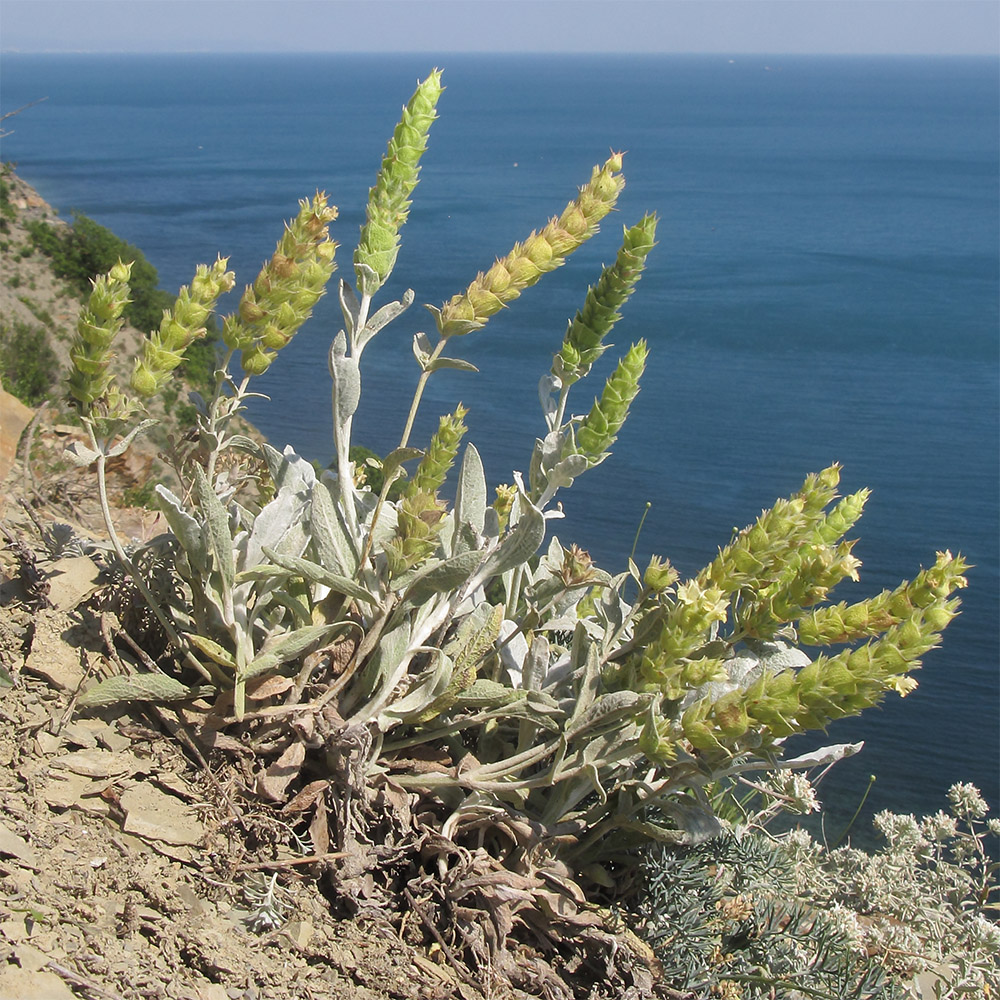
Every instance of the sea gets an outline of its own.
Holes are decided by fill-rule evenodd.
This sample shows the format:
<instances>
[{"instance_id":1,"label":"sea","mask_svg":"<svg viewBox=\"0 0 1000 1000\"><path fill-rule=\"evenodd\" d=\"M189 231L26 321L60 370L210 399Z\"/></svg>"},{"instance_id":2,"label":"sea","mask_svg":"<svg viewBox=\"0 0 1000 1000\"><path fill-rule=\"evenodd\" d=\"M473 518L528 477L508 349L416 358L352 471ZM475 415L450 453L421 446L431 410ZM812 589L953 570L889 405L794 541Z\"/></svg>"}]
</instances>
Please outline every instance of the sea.
<instances>
[{"instance_id":1,"label":"sea","mask_svg":"<svg viewBox=\"0 0 1000 1000\"><path fill-rule=\"evenodd\" d=\"M570 396L571 411L586 413L620 353L641 337L652 352L640 393L609 459L560 495L566 517L552 526L564 543L577 542L611 572L659 553L690 576L775 499L795 491L809 472L842 462L842 490L873 489L854 552L863 560L860 583L843 583L833 597L853 602L898 584L947 548L972 562L961 615L925 660L916 692L792 742L792 750L864 740L864 751L834 768L820 785L831 840L847 825L875 778L851 834L862 840L877 809L924 814L943 808L952 782L974 782L1000 810L1000 601L998 597L1000 318L998 60L989 58L613 55L4 55L0 67L2 112L46 98L4 122L3 156L62 213L83 212L142 249L170 290L189 280L195 264L226 254L241 286L251 281L302 198L324 189L341 212L333 228L345 277L386 142L417 80L439 65L446 83L393 276L379 302L413 289L417 302L366 349L355 439L382 454L397 445L417 376L411 338L434 323L421 304L439 305L565 205L612 149L625 151L626 190L597 237L480 331L451 342L450 353L473 363L480 372L443 371L430 379L413 440L426 440L440 415L462 402L492 488L524 471L543 424L537 387L590 283L616 254L622 229L650 210L659 216L658 245L598 367ZM330 295L262 379L249 415L273 443L325 463L332 454L327 348L341 324L336 295Z\"/></svg>"}]
</instances>

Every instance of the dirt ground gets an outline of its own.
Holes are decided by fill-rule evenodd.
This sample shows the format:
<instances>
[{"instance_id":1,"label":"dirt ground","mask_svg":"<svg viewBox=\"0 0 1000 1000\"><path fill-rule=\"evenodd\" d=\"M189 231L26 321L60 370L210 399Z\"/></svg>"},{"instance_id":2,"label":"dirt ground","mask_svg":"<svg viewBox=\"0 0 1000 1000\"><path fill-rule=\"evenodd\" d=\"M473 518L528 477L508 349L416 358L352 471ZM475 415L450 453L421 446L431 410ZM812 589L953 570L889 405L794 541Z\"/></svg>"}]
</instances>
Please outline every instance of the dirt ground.
<instances>
[{"instance_id":1,"label":"dirt ground","mask_svg":"<svg viewBox=\"0 0 1000 1000\"><path fill-rule=\"evenodd\" d=\"M0 665L4 672L0 694L0 855L0 999L5 1000L58 1000L66 998L206 1000L446 998L482 995L459 980L438 950L413 948L376 919L338 919L317 878L316 866L288 865L286 823L266 809L242 823L220 802L220 790L233 779L200 767L164 729L168 718L130 712L74 713L73 694L83 677L109 656L98 617L78 602L94 589L94 565L85 556L38 563L36 585L15 573L9 541L28 528L9 493L0 516L8 539L0 601ZM276 901L272 917L261 916L260 899L270 888Z\"/></svg>"}]
</instances>

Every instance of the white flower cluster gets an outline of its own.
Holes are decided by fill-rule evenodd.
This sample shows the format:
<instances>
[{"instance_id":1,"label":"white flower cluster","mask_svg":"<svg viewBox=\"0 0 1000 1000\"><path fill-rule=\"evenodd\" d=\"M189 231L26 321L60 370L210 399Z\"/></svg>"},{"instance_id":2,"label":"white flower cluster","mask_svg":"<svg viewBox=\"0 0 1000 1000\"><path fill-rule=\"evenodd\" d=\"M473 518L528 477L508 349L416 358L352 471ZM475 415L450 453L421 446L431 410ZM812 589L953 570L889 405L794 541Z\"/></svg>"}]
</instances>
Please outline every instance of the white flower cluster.
<instances>
[{"instance_id":1,"label":"white flower cluster","mask_svg":"<svg viewBox=\"0 0 1000 1000\"><path fill-rule=\"evenodd\" d=\"M957 783L948 790L948 799L952 806L952 811L958 816L978 819L982 819L988 812L989 808L979 789L970 783Z\"/></svg>"},{"instance_id":2,"label":"white flower cluster","mask_svg":"<svg viewBox=\"0 0 1000 1000\"><path fill-rule=\"evenodd\" d=\"M807 777L803 774L786 770L772 773L768 775L766 788L781 802L783 810L792 814L801 815L819 811L820 805L815 790Z\"/></svg>"}]
</instances>

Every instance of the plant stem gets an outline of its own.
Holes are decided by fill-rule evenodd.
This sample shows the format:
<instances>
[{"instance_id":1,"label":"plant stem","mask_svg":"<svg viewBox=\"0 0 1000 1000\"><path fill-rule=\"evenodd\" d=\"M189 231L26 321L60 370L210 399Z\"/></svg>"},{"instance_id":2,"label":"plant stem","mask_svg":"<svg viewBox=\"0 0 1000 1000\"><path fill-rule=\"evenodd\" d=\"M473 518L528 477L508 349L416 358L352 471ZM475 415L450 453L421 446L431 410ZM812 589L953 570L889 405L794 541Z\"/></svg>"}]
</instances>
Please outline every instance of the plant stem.
<instances>
[{"instance_id":1,"label":"plant stem","mask_svg":"<svg viewBox=\"0 0 1000 1000\"><path fill-rule=\"evenodd\" d=\"M402 448L407 446L421 398L426 384L432 372L429 367L440 355L447 342L446 338L441 338L422 370L411 404L409 412L399 447Z\"/></svg>"},{"instance_id":2,"label":"plant stem","mask_svg":"<svg viewBox=\"0 0 1000 1000\"><path fill-rule=\"evenodd\" d=\"M332 415L334 434L334 441L337 463L338 490L349 529L358 539L359 533L356 505L354 499L354 483L349 454L350 450L353 416L349 417L341 423L334 398ZM351 354L355 361L359 361L361 352L356 346L357 335L366 325L371 303L371 296L365 292L360 300L357 318L346 324L352 328L349 343Z\"/></svg>"},{"instance_id":3,"label":"plant stem","mask_svg":"<svg viewBox=\"0 0 1000 1000\"><path fill-rule=\"evenodd\" d=\"M223 387L227 382L228 367L235 353L235 348L230 348L217 371L215 392L208 410L208 424L207 431L215 437L216 443L210 451L206 466L206 473L209 485L214 487L214 479L218 456L222 447L221 437L216 433L220 422L219 410L223 400ZM245 390L249 379L248 375L236 392L236 401L240 399Z\"/></svg>"},{"instance_id":4,"label":"plant stem","mask_svg":"<svg viewBox=\"0 0 1000 1000\"><path fill-rule=\"evenodd\" d=\"M853 815L847 825L833 844L828 847L828 850L834 850L842 842L849 832L859 815L876 780L875 774L871 774L869 780L867 787Z\"/></svg>"}]
</instances>

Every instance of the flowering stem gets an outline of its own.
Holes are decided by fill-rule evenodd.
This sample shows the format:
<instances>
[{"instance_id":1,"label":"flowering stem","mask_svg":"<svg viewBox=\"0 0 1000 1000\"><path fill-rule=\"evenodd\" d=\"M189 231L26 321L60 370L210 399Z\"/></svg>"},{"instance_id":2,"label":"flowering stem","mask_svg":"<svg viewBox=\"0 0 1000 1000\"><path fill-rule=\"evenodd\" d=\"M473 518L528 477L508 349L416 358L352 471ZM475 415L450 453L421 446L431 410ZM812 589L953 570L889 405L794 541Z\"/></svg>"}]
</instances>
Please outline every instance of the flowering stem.
<instances>
[{"instance_id":1,"label":"flowering stem","mask_svg":"<svg viewBox=\"0 0 1000 1000\"><path fill-rule=\"evenodd\" d=\"M214 487L215 471L219 455L222 449L223 441L218 429L223 416L231 415L236 410L231 406L224 415L220 415L220 410L223 404L223 387L227 381L226 377L229 364L235 353L235 349L230 348L219 369L220 374L216 381L216 389L209 410L209 424L207 430L216 442L210 452L206 465L206 473L209 485ZM245 376L242 382L236 391L234 398L237 404L244 394L249 381L249 376Z\"/></svg>"},{"instance_id":2,"label":"flowering stem","mask_svg":"<svg viewBox=\"0 0 1000 1000\"><path fill-rule=\"evenodd\" d=\"M332 403L333 414L334 441L337 465L338 488L348 526L356 538L359 530L356 507L354 499L354 482L350 459L350 449L353 415L341 423L338 412L335 396ZM361 351L356 344L356 338L367 322L371 301L371 295L363 291L356 319L348 325L350 332L350 351L355 360L359 360Z\"/></svg>"},{"instance_id":3,"label":"flowering stem","mask_svg":"<svg viewBox=\"0 0 1000 1000\"><path fill-rule=\"evenodd\" d=\"M421 373L411 404L399 447L402 448L407 446L425 386L432 372L431 365L440 355L448 339L442 337L432 352Z\"/></svg>"},{"instance_id":4,"label":"flowering stem","mask_svg":"<svg viewBox=\"0 0 1000 1000\"><path fill-rule=\"evenodd\" d=\"M849 822L835 842L829 847L829 851L835 849L845 838L858 817L876 780L876 775L870 775L868 784L859 804Z\"/></svg>"},{"instance_id":5,"label":"flowering stem","mask_svg":"<svg viewBox=\"0 0 1000 1000\"><path fill-rule=\"evenodd\" d=\"M399 447L403 448L407 446L421 398L427 381L432 373L426 365L420 376L411 404ZM373 543L375 527L377 523L393 480L386 477L375 509L360 563L364 565L370 553ZM439 357L446 343L446 338L441 338L428 360L427 365ZM359 318L359 330L363 325L363 319L366 315L369 298L365 296L362 300ZM338 476L344 476L342 472L338 464ZM341 451L338 446L338 462L340 462Z\"/></svg>"}]
</instances>

